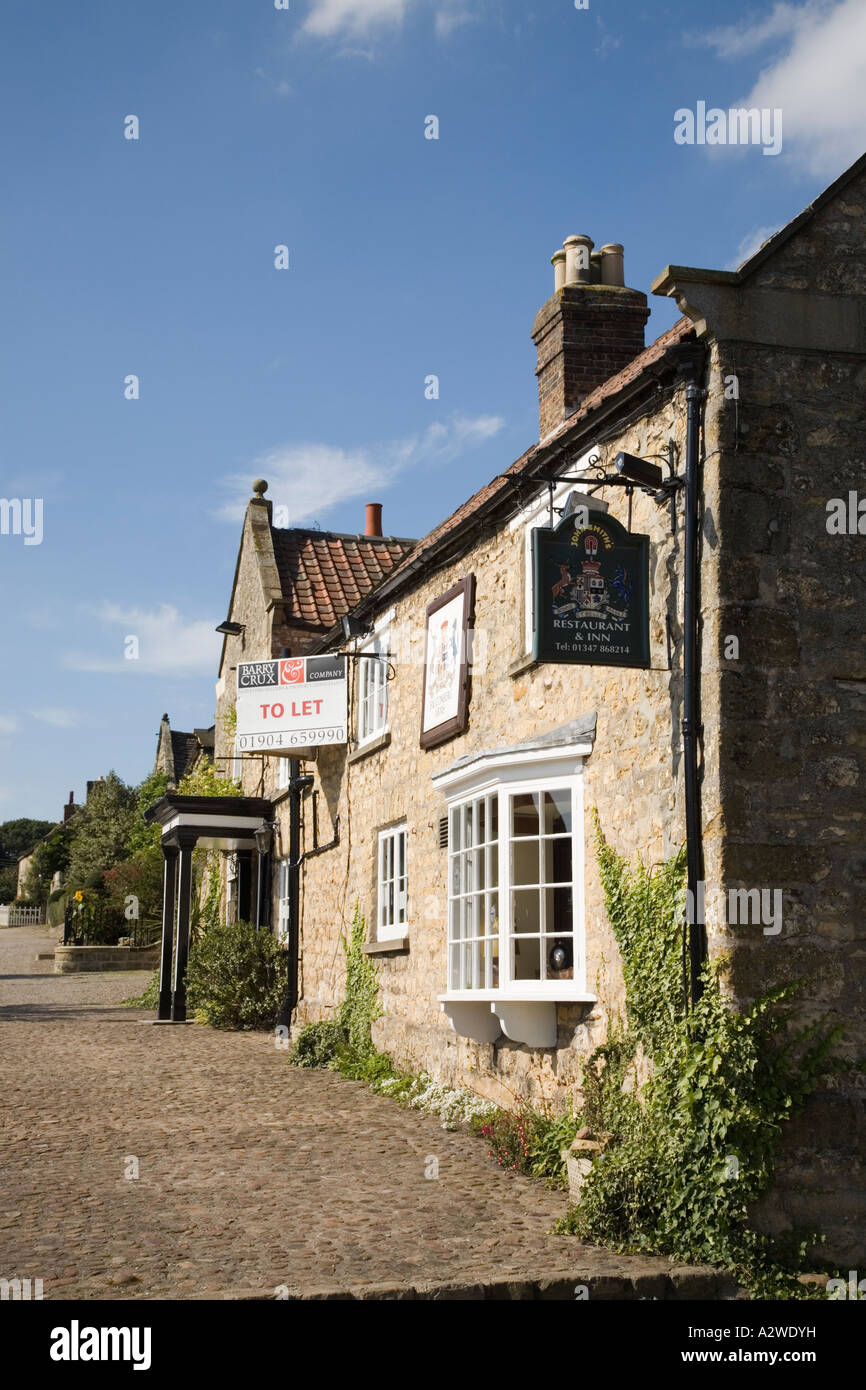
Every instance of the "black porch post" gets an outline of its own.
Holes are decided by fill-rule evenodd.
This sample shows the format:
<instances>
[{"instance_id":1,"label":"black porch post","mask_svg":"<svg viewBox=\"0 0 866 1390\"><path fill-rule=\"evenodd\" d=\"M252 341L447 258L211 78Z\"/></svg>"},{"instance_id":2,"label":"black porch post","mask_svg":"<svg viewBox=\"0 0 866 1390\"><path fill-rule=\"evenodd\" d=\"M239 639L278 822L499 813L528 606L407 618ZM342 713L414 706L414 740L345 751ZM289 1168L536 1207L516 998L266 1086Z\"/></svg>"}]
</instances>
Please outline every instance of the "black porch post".
<instances>
[{"instance_id":1,"label":"black porch post","mask_svg":"<svg viewBox=\"0 0 866 1390\"><path fill-rule=\"evenodd\" d=\"M159 1021L168 1021L171 1017L171 983L172 943L174 923L176 874L178 853L178 847L174 844L161 844L164 860L164 885L158 1016Z\"/></svg>"},{"instance_id":2,"label":"black porch post","mask_svg":"<svg viewBox=\"0 0 866 1390\"><path fill-rule=\"evenodd\" d=\"M177 835L180 853L177 912L177 936L174 966L174 989L171 1016L172 1022L186 1022L186 986L185 977L188 961L192 887L192 856L197 836L179 831Z\"/></svg>"},{"instance_id":3,"label":"black porch post","mask_svg":"<svg viewBox=\"0 0 866 1390\"><path fill-rule=\"evenodd\" d=\"M237 855L237 921L248 922L252 921L252 850L238 850Z\"/></svg>"}]
</instances>

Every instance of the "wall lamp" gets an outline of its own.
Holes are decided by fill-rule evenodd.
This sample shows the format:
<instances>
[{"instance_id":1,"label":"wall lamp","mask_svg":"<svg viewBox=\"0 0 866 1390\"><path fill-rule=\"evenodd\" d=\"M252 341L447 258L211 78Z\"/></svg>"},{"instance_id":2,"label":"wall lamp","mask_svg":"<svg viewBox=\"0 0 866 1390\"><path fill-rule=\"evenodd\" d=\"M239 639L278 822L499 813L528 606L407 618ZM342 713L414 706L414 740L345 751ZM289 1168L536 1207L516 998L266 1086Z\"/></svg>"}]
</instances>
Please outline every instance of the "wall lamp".
<instances>
[{"instance_id":1,"label":"wall lamp","mask_svg":"<svg viewBox=\"0 0 866 1390\"><path fill-rule=\"evenodd\" d=\"M344 639L347 641L365 636L372 630L363 620L352 614L345 614L341 620L341 625Z\"/></svg>"},{"instance_id":2,"label":"wall lamp","mask_svg":"<svg viewBox=\"0 0 866 1390\"><path fill-rule=\"evenodd\" d=\"M629 481L654 490L661 488L664 476L661 468L656 464L625 452L619 452L613 463L614 471Z\"/></svg>"},{"instance_id":3,"label":"wall lamp","mask_svg":"<svg viewBox=\"0 0 866 1390\"><path fill-rule=\"evenodd\" d=\"M224 635L229 635L236 636L245 631L245 624L229 621L227 620L216 627L215 631Z\"/></svg>"}]
</instances>

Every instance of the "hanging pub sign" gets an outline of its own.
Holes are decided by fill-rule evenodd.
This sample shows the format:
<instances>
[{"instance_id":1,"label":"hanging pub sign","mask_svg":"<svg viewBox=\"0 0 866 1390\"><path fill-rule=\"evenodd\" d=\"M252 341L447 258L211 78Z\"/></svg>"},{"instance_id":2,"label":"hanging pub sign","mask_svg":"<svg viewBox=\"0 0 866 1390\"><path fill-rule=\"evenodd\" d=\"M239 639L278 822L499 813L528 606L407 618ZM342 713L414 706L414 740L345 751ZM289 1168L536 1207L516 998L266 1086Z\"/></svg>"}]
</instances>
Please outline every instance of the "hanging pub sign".
<instances>
[{"instance_id":1,"label":"hanging pub sign","mask_svg":"<svg viewBox=\"0 0 866 1390\"><path fill-rule=\"evenodd\" d=\"M533 531L534 601L534 659L545 662L641 667L649 667L649 537L629 532L607 513L580 507L551 530L539 528Z\"/></svg>"},{"instance_id":2,"label":"hanging pub sign","mask_svg":"<svg viewBox=\"0 0 866 1390\"><path fill-rule=\"evenodd\" d=\"M265 751L271 754L297 754L298 748L332 744L344 744L347 740L347 688L345 655L283 658L237 664L237 725L235 743L235 752Z\"/></svg>"}]
</instances>

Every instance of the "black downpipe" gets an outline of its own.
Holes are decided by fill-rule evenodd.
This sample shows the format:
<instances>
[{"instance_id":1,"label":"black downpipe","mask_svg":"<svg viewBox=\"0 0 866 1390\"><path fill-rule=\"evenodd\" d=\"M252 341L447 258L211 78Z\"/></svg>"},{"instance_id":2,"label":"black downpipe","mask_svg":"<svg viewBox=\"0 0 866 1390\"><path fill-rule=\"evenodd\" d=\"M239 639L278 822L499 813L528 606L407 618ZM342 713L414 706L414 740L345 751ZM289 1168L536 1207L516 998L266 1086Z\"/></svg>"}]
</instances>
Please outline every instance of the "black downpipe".
<instances>
[{"instance_id":1,"label":"black downpipe","mask_svg":"<svg viewBox=\"0 0 866 1390\"><path fill-rule=\"evenodd\" d=\"M703 877L702 833L698 769L698 743L701 735L698 660L699 575L698 564L698 496L700 429L700 407L705 393L699 382L704 360L704 351L700 344L690 344L674 350L678 368L686 383L685 512L683 616L683 679L682 730L684 763L688 912L689 995L692 1006L700 999L702 992L701 972L707 956L706 928L698 909L704 898L698 889Z\"/></svg>"},{"instance_id":2,"label":"black downpipe","mask_svg":"<svg viewBox=\"0 0 866 1390\"><path fill-rule=\"evenodd\" d=\"M301 856L301 798L304 790L312 784L314 779L309 775L300 776L300 759L289 758L289 799L288 890L289 905L288 924L288 944L287 995L279 1023L287 1028L291 1026L291 1016L298 1002L299 920L299 899Z\"/></svg>"}]
</instances>

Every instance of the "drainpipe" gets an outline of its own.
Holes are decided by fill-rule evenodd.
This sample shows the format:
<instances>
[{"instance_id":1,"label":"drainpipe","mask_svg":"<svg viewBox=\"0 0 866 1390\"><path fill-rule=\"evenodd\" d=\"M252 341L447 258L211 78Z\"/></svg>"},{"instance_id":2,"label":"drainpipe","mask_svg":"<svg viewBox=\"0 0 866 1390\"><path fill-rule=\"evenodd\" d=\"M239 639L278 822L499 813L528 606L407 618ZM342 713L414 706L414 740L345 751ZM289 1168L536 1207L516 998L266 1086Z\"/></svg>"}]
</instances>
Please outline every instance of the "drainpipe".
<instances>
[{"instance_id":1,"label":"drainpipe","mask_svg":"<svg viewBox=\"0 0 866 1390\"><path fill-rule=\"evenodd\" d=\"M287 995L279 1022L287 1028L291 1026L291 1016L298 1003L299 919L299 902L300 870L302 859L300 848L301 840L301 798L304 790L313 784L314 779L311 775L300 776L300 759L289 758L289 840L288 891L289 903L288 926L288 964Z\"/></svg>"},{"instance_id":2,"label":"drainpipe","mask_svg":"<svg viewBox=\"0 0 866 1390\"><path fill-rule=\"evenodd\" d=\"M701 735L699 674L697 661L699 585L698 552L698 489L701 403L706 393L700 384L705 352L701 344L693 343L670 349L666 355L675 363L686 385L686 430L684 492L685 516L683 614L683 676L682 731L684 770L688 901L691 905L690 918L698 919L697 906L703 899L697 888L703 876L702 831L698 770L698 742ZM701 998L701 971L707 956L706 928L703 921L691 920L688 924L689 996L692 1006Z\"/></svg>"}]
</instances>

